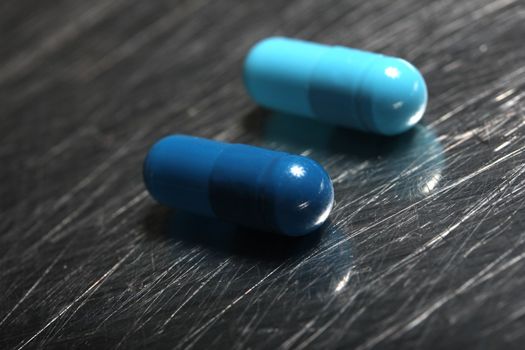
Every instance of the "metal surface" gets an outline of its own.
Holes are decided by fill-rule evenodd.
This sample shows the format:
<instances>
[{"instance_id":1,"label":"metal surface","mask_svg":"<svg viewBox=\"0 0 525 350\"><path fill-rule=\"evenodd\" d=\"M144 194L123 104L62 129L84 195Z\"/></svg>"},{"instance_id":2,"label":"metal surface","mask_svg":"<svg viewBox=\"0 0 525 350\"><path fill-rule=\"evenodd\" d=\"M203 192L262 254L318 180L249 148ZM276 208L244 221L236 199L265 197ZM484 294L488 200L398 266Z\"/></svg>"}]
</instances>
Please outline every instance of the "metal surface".
<instances>
[{"instance_id":1,"label":"metal surface","mask_svg":"<svg viewBox=\"0 0 525 350\"><path fill-rule=\"evenodd\" d=\"M0 4L0 181L0 348L274 348L520 348L525 338L525 136L525 49L525 7L522 1L505 0L455 1L276 1L60 1L8 0ZM329 223L320 235L298 240L263 235L161 208L144 192L140 167L148 147L157 139L169 133L184 133L236 142L252 143L307 154L322 163L335 181L336 204ZM378 138L258 110L248 98L241 81L241 60L250 46L263 37L277 34L355 47L407 58L422 70L429 87L429 106L422 125L412 132L393 139Z\"/></svg>"}]
</instances>

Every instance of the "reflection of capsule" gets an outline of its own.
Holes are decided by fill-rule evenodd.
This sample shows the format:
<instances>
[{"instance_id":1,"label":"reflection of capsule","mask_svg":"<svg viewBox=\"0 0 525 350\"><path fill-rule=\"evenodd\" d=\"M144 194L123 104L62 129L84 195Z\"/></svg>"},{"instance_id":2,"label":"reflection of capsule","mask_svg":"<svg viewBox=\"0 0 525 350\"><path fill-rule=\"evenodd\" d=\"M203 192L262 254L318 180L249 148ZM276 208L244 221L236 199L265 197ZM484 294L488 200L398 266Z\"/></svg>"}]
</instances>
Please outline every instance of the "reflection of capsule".
<instances>
[{"instance_id":1,"label":"reflection of capsule","mask_svg":"<svg viewBox=\"0 0 525 350\"><path fill-rule=\"evenodd\" d=\"M339 46L331 46L285 38L268 38L253 46L246 59L244 69L244 77L246 88L254 100L263 106L290 113L310 117L331 123L365 131L388 135L394 135L406 131L420 120L425 110L427 99L426 85L420 73L409 63L401 59Z\"/></svg>"},{"instance_id":2,"label":"reflection of capsule","mask_svg":"<svg viewBox=\"0 0 525 350\"><path fill-rule=\"evenodd\" d=\"M274 231L293 236L303 235L312 232L324 223L332 207L334 195L330 178L319 164L309 158L245 145L224 143L188 136L177 135L167 137L156 143L151 149L144 163L144 180L147 188L153 197L161 203L170 207L183 209L195 213L217 218L266 231Z\"/></svg>"},{"instance_id":3,"label":"reflection of capsule","mask_svg":"<svg viewBox=\"0 0 525 350\"><path fill-rule=\"evenodd\" d=\"M273 113L264 122L262 141L265 146L293 153L308 154L317 159L324 159L331 164L337 158L331 172L338 189L343 191L347 187L352 191L364 190L364 183L369 194L386 186L401 198L410 199L426 197L439 187L446 161L443 146L434 131L423 123L420 123L402 135L387 138L335 127L310 119L300 121L301 117L282 113Z\"/></svg>"}]
</instances>

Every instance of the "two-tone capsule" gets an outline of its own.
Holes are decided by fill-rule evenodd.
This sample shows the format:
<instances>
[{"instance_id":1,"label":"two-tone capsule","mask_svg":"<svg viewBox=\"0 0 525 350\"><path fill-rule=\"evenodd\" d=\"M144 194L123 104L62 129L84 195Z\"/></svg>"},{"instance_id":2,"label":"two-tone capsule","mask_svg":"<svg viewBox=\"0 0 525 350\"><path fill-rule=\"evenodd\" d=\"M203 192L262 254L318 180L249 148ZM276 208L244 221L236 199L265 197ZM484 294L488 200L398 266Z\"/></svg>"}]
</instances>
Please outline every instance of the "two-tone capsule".
<instances>
[{"instance_id":1,"label":"two-tone capsule","mask_svg":"<svg viewBox=\"0 0 525 350\"><path fill-rule=\"evenodd\" d=\"M240 144L230 144L200 138L181 135L164 137L152 146L144 162L143 174L146 186L151 195L159 202L169 207L181 209L198 214L221 219L260 230L277 232L292 236L304 235L314 231L325 222L333 205L334 195L332 183L324 169L316 162L306 157Z\"/></svg>"},{"instance_id":2,"label":"two-tone capsule","mask_svg":"<svg viewBox=\"0 0 525 350\"><path fill-rule=\"evenodd\" d=\"M293 39L276 37L263 40L255 45L247 55L244 67L244 81L249 94L260 105L281 111L298 115L306 116L330 123L369 132L387 135L399 134L409 129L420 120L425 110L427 101L427 91L424 79L415 67L406 61L401 59L339 46L330 46Z\"/></svg>"}]
</instances>

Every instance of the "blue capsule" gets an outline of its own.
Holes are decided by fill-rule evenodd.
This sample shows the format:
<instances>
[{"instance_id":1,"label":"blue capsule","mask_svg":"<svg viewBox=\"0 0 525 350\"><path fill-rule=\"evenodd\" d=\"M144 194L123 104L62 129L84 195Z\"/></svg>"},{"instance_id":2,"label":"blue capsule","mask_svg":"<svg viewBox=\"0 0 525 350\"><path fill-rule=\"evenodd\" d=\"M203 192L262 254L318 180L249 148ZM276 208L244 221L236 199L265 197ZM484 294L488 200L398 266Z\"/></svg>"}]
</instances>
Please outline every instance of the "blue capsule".
<instances>
[{"instance_id":1,"label":"blue capsule","mask_svg":"<svg viewBox=\"0 0 525 350\"><path fill-rule=\"evenodd\" d=\"M247 90L253 99L262 106L289 113L306 116L330 123L369 132L387 135L396 135L409 129L420 120L425 110L427 101L427 91L424 79L415 67L406 61L401 59L339 46L330 46L287 38L276 37L262 40L251 49L245 61L244 70L244 79Z\"/></svg>"},{"instance_id":2,"label":"blue capsule","mask_svg":"<svg viewBox=\"0 0 525 350\"><path fill-rule=\"evenodd\" d=\"M332 207L334 198L332 182L323 168L316 162L308 158L246 145L224 143L200 138L181 135L164 137L152 146L144 162L143 174L146 187L152 196L160 203L172 208L177 208L209 217L215 217L241 225L265 231L273 231L291 236L305 235L319 228L327 218Z\"/></svg>"}]
</instances>

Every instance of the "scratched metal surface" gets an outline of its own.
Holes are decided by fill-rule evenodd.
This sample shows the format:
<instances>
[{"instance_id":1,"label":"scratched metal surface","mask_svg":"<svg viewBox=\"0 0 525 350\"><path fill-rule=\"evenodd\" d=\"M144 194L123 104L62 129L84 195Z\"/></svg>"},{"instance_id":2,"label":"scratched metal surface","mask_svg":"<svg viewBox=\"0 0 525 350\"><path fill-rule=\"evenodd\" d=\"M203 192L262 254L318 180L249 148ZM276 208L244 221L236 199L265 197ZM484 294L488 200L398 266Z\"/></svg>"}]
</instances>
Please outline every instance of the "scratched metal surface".
<instances>
[{"instance_id":1,"label":"scratched metal surface","mask_svg":"<svg viewBox=\"0 0 525 350\"><path fill-rule=\"evenodd\" d=\"M525 48L525 6L521 0L423 1L215 1L63 0L59 1L9 0L0 4L0 289L0 348L217 348L288 349L319 348L467 348L486 349L519 348L525 340ZM256 144L307 154L323 163L335 182L336 202L329 224L318 234L305 239L290 240L252 232L162 208L148 197L141 180L141 164L147 148L158 138L169 133L186 133L223 140ZM430 103L423 123L412 132L392 140L367 136L257 109L244 92L240 72L243 56L254 41L274 33L377 51L407 58L421 69L429 85Z\"/></svg>"}]
</instances>

